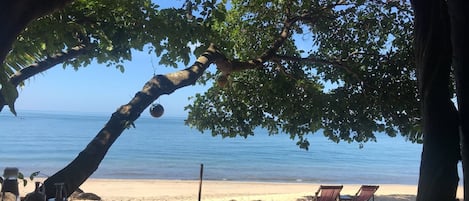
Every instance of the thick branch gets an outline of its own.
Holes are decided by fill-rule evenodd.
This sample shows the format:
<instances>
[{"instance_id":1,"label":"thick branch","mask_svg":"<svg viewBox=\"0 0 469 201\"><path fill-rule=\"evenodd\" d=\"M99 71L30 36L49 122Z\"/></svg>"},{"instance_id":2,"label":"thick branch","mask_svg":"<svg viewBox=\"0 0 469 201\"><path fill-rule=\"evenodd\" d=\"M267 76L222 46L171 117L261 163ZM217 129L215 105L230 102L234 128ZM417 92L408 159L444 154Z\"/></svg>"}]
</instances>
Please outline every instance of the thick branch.
<instances>
[{"instance_id":1,"label":"thick branch","mask_svg":"<svg viewBox=\"0 0 469 201\"><path fill-rule=\"evenodd\" d=\"M271 47L262 54L257 58L246 61L226 60L228 59L221 60L216 63L217 67L223 74L228 75L234 72L250 69L255 69L261 67L263 63L264 63L271 59L276 53L279 49L290 36L290 32L291 28L296 22L302 18L302 16L297 17L289 18L284 22L284 26L279 36L274 42Z\"/></svg>"},{"instance_id":2,"label":"thick branch","mask_svg":"<svg viewBox=\"0 0 469 201\"><path fill-rule=\"evenodd\" d=\"M90 48L84 45L80 45L70 49L69 51L65 52L59 53L39 62L22 69L10 77L9 81L13 86L17 86L20 83L33 76L37 74L45 71L57 65L66 61L74 58L87 52ZM2 111L3 107L7 104L4 99L2 93L0 93L0 112Z\"/></svg>"},{"instance_id":3,"label":"thick branch","mask_svg":"<svg viewBox=\"0 0 469 201\"><path fill-rule=\"evenodd\" d=\"M46 186L46 193L48 198L54 197L55 191L54 183L61 182L65 183L65 190L69 195L77 189L97 168L111 146L127 127L133 123L147 107L161 95L165 94L169 94L178 89L195 83L209 65L217 60L224 59L223 55L217 51L214 45L211 45L204 54L200 56L194 64L190 67L180 71L163 75L156 75L146 83L141 91L137 92L133 99L128 103L120 107L117 111L113 113L106 125L102 129L81 153L67 166L49 178L44 182Z\"/></svg>"},{"instance_id":4,"label":"thick branch","mask_svg":"<svg viewBox=\"0 0 469 201\"><path fill-rule=\"evenodd\" d=\"M87 52L91 48L87 48L87 46L82 44L83 45L76 46L65 52L62 52L49 57L46 59L22 69L10 77L10 83L16 86L23 81L35 75L51 68L56 65L77 57Z\"/></svg>"}]
</instances>

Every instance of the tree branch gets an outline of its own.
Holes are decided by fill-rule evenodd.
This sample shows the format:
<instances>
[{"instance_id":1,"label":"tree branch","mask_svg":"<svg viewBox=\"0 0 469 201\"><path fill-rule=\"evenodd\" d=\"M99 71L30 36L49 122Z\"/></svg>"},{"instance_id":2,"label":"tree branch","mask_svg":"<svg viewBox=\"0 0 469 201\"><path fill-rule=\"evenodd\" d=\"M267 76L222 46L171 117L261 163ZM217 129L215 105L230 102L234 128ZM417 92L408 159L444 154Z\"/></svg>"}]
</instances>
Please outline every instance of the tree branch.
<instances>
[{"instance_id":1,"label":"tree branch","mask_svg":"<svg viewBox=\"0 0 469 201\"><path fill-rule=\"evenodd\" d=\"M45 71L55 66L56 65L77 57L87 52L91 48L83 44L76 46L65 52L58 53L52 56L51 56L44 60L29 66L20 70L10 77L10 83L16 86L23 81L37 74Z\"/></svg>"},{"instance_id":2,"label":"tree branch","mask_svg":"<svg viewBox=\"0 0 469 201\"><path fill-rule=\"evenodd\" d=\"M348 73L352 75L358 81L364 83L364 82L350 67L345 65L339 60L332 61L324 59L317 58L315 57L311 57L303 58L291 56L281 55L275 55L274 58L280 60L290 61L301 62L306 62L322 64L330 65L338 67L344 70Z\"/></svg>"},{"instance_id":3,"label":"tree branch","mask_svg":"<svg viewBox=\"0 0 469 201\"><path fill-rule=\"evenodd\" d=\"M20 70L10 77L9 81L12 85L16 87L20 83L33 76L37 74L45 71L59 64L71 59L75 58L80 55L85 54L91 47L82 44L72 48L66 52L59 53L50 57L49 57L42 61L38 62ZM3 108L7 104L4 97L0 92L0 113Z\"/></svg>"},{"instance_id":4,"label":"tree branch","mask_svg":"<svg viewBox=\"0 0 469 201\"><path fill-rule=\"evenodd\" d=\"M213 63L221 59L225 59L223 54L220 53L212 43L203 55L202 54L192 66L180 71L163 75L156 75L146 83L141 91L137 92L130 102L122 106L114 113L106 124L79 155L70 163L64 168L44 181L47 198L55 197L55 190L54 183L61 182L65 183L65 190L68 194L67 197L72 193L96 170L111 146L127 127L133 123L147 107L161 95L171 93L178 89L195 83L198 78L203 75L204 71Z\"/></svg>"},{"instance_id":5,"label":"tree branch","mask_svg":"<svg viewBox=\"0 0 469 201\"><path fill-rule=\"evenodd\" d=\"M292 27L296 22L302 18L302 16L296 16L298 17L287 18L284 23L282 30L279 35L279 37L275 40L270 48L264 52L257 58L246 61L230 60L227 59L221 60L216 63L217 67L222 73L224 75L228 75L234 72L250 69L255 69L261 67L263 63L264 63L272 59L273 57L279 49L290 36L290 31Z\"/></svg>"}]
</instances>

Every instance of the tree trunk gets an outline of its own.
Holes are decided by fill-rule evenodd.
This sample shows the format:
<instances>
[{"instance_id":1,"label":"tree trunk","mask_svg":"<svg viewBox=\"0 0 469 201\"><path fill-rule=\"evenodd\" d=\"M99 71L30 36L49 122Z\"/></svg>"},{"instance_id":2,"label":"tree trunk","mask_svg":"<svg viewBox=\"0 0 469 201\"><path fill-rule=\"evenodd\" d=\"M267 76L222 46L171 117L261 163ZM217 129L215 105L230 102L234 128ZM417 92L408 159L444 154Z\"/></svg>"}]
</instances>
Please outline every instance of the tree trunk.
<instances>
[{"instance_id":1,"label":"tree trunk","mask_svg":"<svg viewBox=\"0 0 469 201\"><path fill-rule=\"evenodd\" d=\"M451 55L450 28L446 2L441 0L414 0L412 2L415 13L415 41L416 61L422 106L423 125L424 141L421 162L419 183L417 197L417 201L428 201L455 200L458 183L457 165L460 158L459 137L459 128L458 113L451 99L450 87Z\"/></svg>"},{"instance_id":2,"label":"tree trunk","mask_svg":"<svg viewBox=\"0 0 469 201\"><path fill-rule=\"evenodd\" d=\"M469 32L467 29L469 26L469 3L465 0L449 0L448 3L451 26L451 34L453 57L452 64L455 72L456 84L456 89L461 130L461 138L464 181L464 197L469 196L469 172L465 171L469 169L469 68Z\"/></svg>"},{"instance_id":3,"label":"tree trunk","mask_svg":"<svg viewBox=\"0 0 469 201\"><path fill-rule=\"evenodd\" d=\"M120 107L115 113L113 113L110 119L104 127L87 146L73 161L60 171L45 180L44 185L45 185L47 198L55 197L55 188L54 183L65 183L64 189L68 196L76 190L88 177L92 175L97 168L111 146L124 130L133 124L133 123L148 106L161 95L165 94L169 94L179 88L194 84L196 80L200 77L209 65L219 59L224 59L223 55L216 51L215 47L212 44L203 55L199 57L195 63L190 67L177 72L164 75L157 75L147 82L141 91L137 93L129 103Z\"/></svg>"}]
</instances>

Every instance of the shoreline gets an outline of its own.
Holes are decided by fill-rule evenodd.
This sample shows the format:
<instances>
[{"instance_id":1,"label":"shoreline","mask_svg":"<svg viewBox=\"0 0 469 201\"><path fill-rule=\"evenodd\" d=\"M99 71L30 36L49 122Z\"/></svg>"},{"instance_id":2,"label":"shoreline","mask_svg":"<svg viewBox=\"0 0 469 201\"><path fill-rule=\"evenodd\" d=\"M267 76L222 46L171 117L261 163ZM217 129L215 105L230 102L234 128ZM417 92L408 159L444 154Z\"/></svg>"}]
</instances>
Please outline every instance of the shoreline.
<instances>
[{"instance_id":1,"label":"shoreline","mask_svg":"<svg viewBox=\"0 0 469 201\"><path fill-rule=\"evenodd\" d=\"M80 188L85 192L97 194L105 201L158 201L169 200L192 201L198 199L199 184L199 180L171 180L149 179L95 179L88 179ZM253 182L239 181L224 181L204 180L202 184L201 198L205 201L250 201L254 200L259 201L303 201L316 192L320 185L342 185L342 184L312 183ZM375 201L400 201L415 200L415 196L417 192L417 185L393 184L372 184L380 186L375 195ZM354 195L362 184L344 184L340 195ZM34 189L34 181L44 181L37 177L33 182L29 181L25 188L20 183L20 193L22 197ZM461 198L463 194L462 186L458 187L457 197Z\"/></svg>"}]
</instances>

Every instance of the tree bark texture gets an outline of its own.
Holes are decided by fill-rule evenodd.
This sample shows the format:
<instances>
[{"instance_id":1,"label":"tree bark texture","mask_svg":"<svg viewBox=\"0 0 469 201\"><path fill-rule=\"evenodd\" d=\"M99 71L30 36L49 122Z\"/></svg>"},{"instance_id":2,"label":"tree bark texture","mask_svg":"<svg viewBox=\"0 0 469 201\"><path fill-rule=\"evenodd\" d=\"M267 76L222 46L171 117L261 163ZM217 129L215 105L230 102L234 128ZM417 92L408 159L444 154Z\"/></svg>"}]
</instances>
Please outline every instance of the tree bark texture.
<instances>
[{"instance_id":1,"label":"tree bark texture","mask_svg":"<svg viewBox=\"0 0 469 201\"><path fill-rule=\"evenodd\" d=\"M212 63L225 57L217 51L212 44L203 55L199 57L195 63L190 67L177 72L164 75L156 75L151 80L146 83L141 91L137 92L135 96L127 104L120 107L111 117L104 127L78 156L69 164L64 168L44 181L47 198L55 197L55 188L54 183L65 183L64 189L68 196L76 190L88 177L92 175L97 168L111 146L124 130L133 124L133 123L148 106L161 95L171 93L177 89L194 84L197 79L202 75L207 67Z\"/></svg>"},{"instance_id":2,"label":"tree bark texture","mask_svg":"<svg viewBox=\"0 0 469 201\"><path fill-rule=\"evenodd\" d=\"M452 59L452 64L455 72L456 88L459 116L460 122L461 140L464 181L464 197L469 196L469 120L469 48L469 33L468 29L469 25L469 2L465 0L448 0L448 12L450 16L451 26L451 30L452 50L453 54Z\"/></svg>"},{"instance_id":3,"label":"tree bark texture","mask_svg":"<svg viewBox=\"0 0 469 201\"><path fill-rule=\"evenodd\" d=\"M458 181L457 165L460 157L459 122L458 113L451 99L451 84L450 80L451 64L451 52L450 29L449 19L446 2L441 0L412 0L415 14L415 41L416 61L422 106L423 128L424 138L421 162L417 201L428 201L455 200Z\"/></svg>"}]
</instances>

